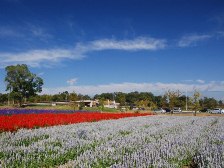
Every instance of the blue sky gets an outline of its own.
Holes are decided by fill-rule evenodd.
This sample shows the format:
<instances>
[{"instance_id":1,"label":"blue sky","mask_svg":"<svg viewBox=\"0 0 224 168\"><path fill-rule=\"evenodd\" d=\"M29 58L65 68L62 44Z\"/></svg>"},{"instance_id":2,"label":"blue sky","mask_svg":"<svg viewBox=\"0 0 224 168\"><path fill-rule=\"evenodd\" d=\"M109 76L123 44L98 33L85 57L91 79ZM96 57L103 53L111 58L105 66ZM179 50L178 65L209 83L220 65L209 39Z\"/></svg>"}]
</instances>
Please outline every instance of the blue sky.
<instances>
[{"instance_id":1,"label":"blue sky","mask_svg":"<svg viewBox=\"0 0 224 168\"><path fill-rule=\"evenodd\" d=\"M29 66L30 70L44 79L43 93L51 94L66 91L92 95L104 92L115 92L148 91L157 95L162 94L169 89L182 91L184 95L186 91L191 92L196 89L200 91L202 95L224 100L224 0L218 0L129 0L15 0L0 0L0 92L5 92L5 86L4 79L6 66L25 63Z\"/></svg>"}]
</instances>

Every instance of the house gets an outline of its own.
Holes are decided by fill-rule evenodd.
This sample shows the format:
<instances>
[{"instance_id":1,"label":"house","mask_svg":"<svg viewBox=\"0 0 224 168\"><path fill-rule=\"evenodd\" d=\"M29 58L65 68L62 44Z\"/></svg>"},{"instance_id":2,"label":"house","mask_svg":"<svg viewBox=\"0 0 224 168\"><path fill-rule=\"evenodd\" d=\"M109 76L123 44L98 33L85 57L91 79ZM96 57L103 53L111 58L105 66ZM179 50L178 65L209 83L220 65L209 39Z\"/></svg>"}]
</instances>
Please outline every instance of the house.
<instances>
[{"instance_id":1,"label":"house","mask_svg":"<svg viewBox=\"0 0 224 168\"><path fill-rule=\"evenodd\" d=\"M115 100L111 101L112 100L108 100L104 101L104 107L111 108L113 108L117 109L120 105L120 103L116 103Z\"/></svg>"}]
</instances>

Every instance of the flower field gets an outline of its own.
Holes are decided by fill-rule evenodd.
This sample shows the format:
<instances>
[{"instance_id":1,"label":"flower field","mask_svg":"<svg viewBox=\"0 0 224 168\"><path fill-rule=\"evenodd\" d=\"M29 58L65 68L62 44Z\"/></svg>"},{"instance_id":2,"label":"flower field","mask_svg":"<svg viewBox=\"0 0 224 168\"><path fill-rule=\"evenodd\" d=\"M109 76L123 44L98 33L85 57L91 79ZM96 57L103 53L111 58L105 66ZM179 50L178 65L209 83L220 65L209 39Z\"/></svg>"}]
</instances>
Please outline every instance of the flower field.
<instances>
[{"instance_id":1,"label":"flower field","mask_svg":"<svg viewBox=\"0 0 224 168\"><path fill-rule=\"evenodd\" d=\"M97 168L109 167L114 168L130 168L135 167L148 168L169 167L174 168L187 166L205 168L203 167L220 168L224 167L224 117L202 117L152 116L136 117L124 118L116 120L105 120L97 122L88 122L68 125L64 125L49 127L45 127L37 129L20 129L16 132L2 132L0 135L0 167L55 167L61 168L74 167L81 167L86 168L90 167Z\"/></svg>"},{"instance_id":2,"label":"flower field","mask_svg":"<svg viewBox=\"0 0 224 168\"><path fill-rule=\"evenodd\" d=\"M59 125L64 125L76 123L87 122L91 122L103 120L116 119L127 117L131 117L148 115L150 114L133 114L129 113L121 114L106 113L92 112L77 112L75 113L68 114L64 113L56 114L52 113L28 114L22 114L4 115L0 115L0 131L13 131L17 130L21 128L34 128Z\"/></svg>"},{"instance_id":3,"label":"flower field","mask_svg":"<svg viewBox=\"0 0 224 168\"><path fill-rule=\"evenodd\" d=\"M63 113L68 113L81 112L85 112L85 113L88 111L82 111L66 110L61 110L45 109L0 109L0 115L6 115L21 114L41 114L50 113L54 114Z\"/></svg>"}]
</instances>

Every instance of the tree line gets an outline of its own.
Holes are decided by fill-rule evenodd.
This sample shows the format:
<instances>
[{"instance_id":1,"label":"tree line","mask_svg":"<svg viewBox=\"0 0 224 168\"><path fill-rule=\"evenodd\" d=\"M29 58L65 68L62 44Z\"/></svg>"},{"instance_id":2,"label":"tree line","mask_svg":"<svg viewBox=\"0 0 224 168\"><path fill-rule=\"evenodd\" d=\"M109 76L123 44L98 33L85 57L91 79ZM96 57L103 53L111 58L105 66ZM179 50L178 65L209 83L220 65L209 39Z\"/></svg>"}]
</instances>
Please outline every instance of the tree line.
<instances>
[{"instance_id":1,"label":"tree line","mask_svg":"<svg viewBox=\"0 0 224 168\"><path fill-rule=\"evenodd\" d=\"M186 102L188 110L194 110L194 102L193 98L179 93L180 95L175 94L177 91L169 91L162 96L156 96L150 92L136 92L138 91L127 93L119 92L111 93L107 93L97 94L92 97L86 95L78 94L74 92L70 93L67 91L60 93L51 95L47 94L30 96L26 101L26 103L55 102L68 102L82 100L93 100L97 99L101 101L100 102L108 100L114 101L121 104L119 106L128 106L131 108L137 107L140 108L148 109L152 110L158 108L167 108L180 107L184 110L186 107ZM203 109L205 108L212 109L218 107L224 108L224 105L222 101L218 101L213 98L205 97L198 99L199 109ZM0 93L0 105L7 105L8 103L13 104L19 103L19 101L14 99L13 103L13 95ZM171 92L175 95L171 96Z\"/></svg>"},{"instance_id":2,"label":"tree line","mask_svg":"<svg viewBox=\"0 0 224 168\"><path fill-rule=\"evenodd\" d=\"M0 93L0 105L13 104L18 103L21 107L22 103L55 102L62 101L66 102L82 100L93 100L97 99L101 102L108 100L113 100L121 104L119 106L128 106L131 108L136 107L148 109L152 110L153 109L161 107L162 108L167 108L180 107L183 109L187 108L193 110L201 109L206 108L210 109L218 107L224 108L224 105L222 101L217 101L216 99L207 97L200 98L200 93L196 90L191 97L185 95L178 90L174 91L169 90L162 96L156 96L150 92L136 92L138 91L128 93L118 92L97 94L91 97L87 95L78 94L74 92L70 93L67 90L61 93L50 95L49 94L37 95L42 91L42 87L44 83L42 78L38 77L37 75L30 72L26 64L19 65L13 65L5 67L6 75L5 79L6 85L6 91L9 91L9 93Z\"/></svg>"}]
</instances>

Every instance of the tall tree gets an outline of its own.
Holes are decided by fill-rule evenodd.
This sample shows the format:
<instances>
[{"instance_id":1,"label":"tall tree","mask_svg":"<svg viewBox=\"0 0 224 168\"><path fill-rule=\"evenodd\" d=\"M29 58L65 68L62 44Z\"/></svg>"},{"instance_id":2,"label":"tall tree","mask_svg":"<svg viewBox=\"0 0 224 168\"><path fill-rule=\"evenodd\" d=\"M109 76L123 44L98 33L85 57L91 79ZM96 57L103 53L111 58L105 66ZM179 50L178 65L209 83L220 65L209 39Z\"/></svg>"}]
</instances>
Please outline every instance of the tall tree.
<instances>
[{"instance_id":1,"label":"tall tree","mask_svg":"<svg viewBox=\"0 0 224 168\"><path fill-rule=\"evenodd\" d=\"M181 95L181 92L179 90L175 91L168 90L165 94L165 98L166 97L169 104L169 108L171 109L171 114L173 114L173 109L178 103L178 99Z\"/></svg>"},{"instance_id":2,"label":"tall tree","mask_svg":"<svg viewBox=\"0 0 224 168\"><path fill-rule=\"evenodd\" d=\"M13 66L7 66L5 69L6 73L5 81L7 85L6 87L6 91L10 90L11 95L14 99L19 101L20 107L24 98L25 100L31 96L33 96L37 93L42 91L43 79L42 79L35 74L31 73L28 68L26 64L18 65L20 64Z\"/></svg>"},{"instance_id":3,"label":"tall tree","mask_svg":"<svg viewBox=\"0 0 224 168\"><path fill-rule=\"evenodd\" d=\"M196 116L196 112L199 111L200 107L199 99L200 97L200 93L199 92L195 90L192 98L193 109L194 111L194 116Z\"/></svg>"},{"instance_id":4,"label":"tall tree","mask_svg":"<svg viewBox=\"0 0 224 168\"><path fill-rule=\"evenodd\" d=\"M122 106L126 105L126 94L121 92L116 92L115 94L115 98L116 102L120 103L121 107Z\"/></svg>"},{"instance_id":5,"label":"tall tree","mask_svg":"<svg viewBox=\"0 0 224 168\"><path fill-rule=\"evenodd\" d=\"M218 103L216 99L212 98L205 97L199 101L202 107L205 108L212 109L217 107L218 105Z\"/></svg>"},{"instance_id":6,"label":"tall tree","mask_svg":"<svg viewBox=\"0 0 224 168\"><path fill-rule=\"evenodd\" d=\"M78 97L78 96L75 92L71 92L73 93L70 93L69 97L70 101L77 101Z\"/></svg>"}]
</instances>

